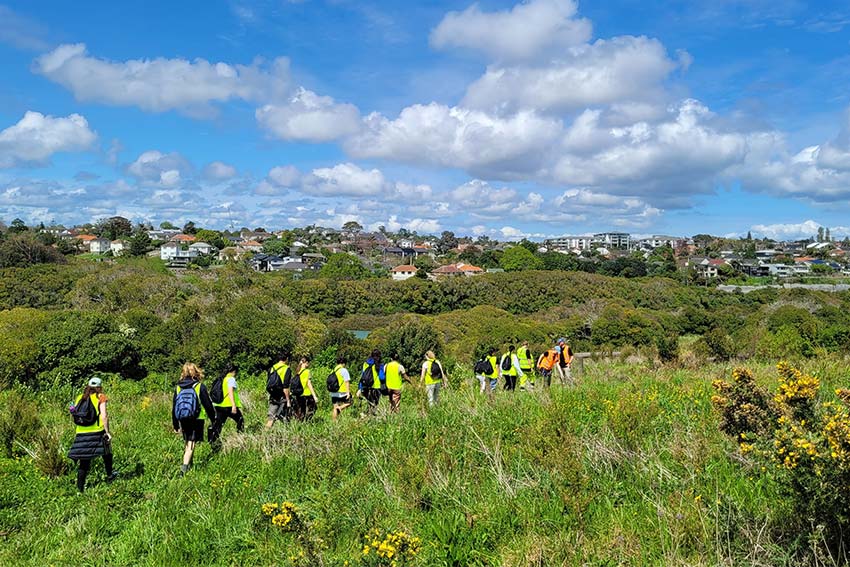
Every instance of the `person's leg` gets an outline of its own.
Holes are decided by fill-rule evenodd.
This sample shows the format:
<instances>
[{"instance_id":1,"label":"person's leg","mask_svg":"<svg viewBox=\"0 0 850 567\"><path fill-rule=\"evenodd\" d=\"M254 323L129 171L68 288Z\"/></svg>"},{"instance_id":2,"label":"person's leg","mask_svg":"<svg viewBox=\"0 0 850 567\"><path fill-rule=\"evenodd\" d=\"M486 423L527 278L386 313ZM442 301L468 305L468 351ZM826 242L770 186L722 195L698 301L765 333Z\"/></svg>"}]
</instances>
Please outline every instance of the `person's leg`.
<instances>
[{"instance_id":1,"label":"person's leg","mask_svg":"<svg viewBox=\"0 0 850 567\"><path fill-rule=\"evenodd\" d=\"M311 420L315 413L317 407L315 401L312 397L306 397L305 400L306 407L305 414L305 420Z\"/></svg>"},{"instance_id":2,"label":"person's leg","mask_svg":"<svg viewBox=\"0 0 850 567\"><path fill-rule=\"evenodd\" d=\"M234 420L236 422L237 432L244 432L244 417L240 408L237 408L235 415L231 413L231 416Z\"/></svg>"},{"instance_id":3,"label":"person's leg","mask_svg":"<svg viewBox=\"0 0 850 567\"><path fill-rule=\"evenodd\" d=\"M193 455L195 447L195 441L186 441L184 450L183 461L182 460L183 466L187 469L191 466L193 459Z\"/></svg>"},{"instance_id":4,"label":"person's leg","mask_svg":"<svg viewBox=\"0 0 850 567\"><path fill-rule=\"evenodd\" d=\"M80 459L78 462L77 480L76 484L77 488L80 493L84 492L86 480L91 464L91 459Z\"/></svg>"},{"instance_id":5,"label":"person's leg","mask_svg":"<svg viewBox=\"0 0 850 567\"><path fill-rule=\"evenodd\" d=\"M571 365L569 365L565 367L565 374L567 383L572 384L570 385L574 384L571 372Z\"/></svg>"},{"instance_id":6,"label":"person's leg","mask_svg":"<svg viewBox=\"0 0 850 567\"><path fill-rule=\"evenodd\" d=\"M402 396L401 390L390 390L390 397L391 411L396 414L399 410L400 406L401 394Z\"/></svg>"}]
</instances>

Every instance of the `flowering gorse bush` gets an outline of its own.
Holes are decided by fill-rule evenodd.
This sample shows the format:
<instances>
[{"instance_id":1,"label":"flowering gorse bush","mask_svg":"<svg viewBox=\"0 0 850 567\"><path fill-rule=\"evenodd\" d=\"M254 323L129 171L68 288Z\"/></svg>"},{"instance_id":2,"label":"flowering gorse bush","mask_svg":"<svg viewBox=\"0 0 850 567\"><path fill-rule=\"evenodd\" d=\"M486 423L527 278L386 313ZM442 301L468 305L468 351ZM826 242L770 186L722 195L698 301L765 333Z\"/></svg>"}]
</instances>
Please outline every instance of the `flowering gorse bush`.
<instances>
[{"instance_id":1,"label":"flowering gorse bush","mask_svg":"<svg viewBox=\"0 0 850 567\"><path fill-rule=\"evenodd\" d=\"M773 396L756 385L748 370L735 369L732 382L717 379L713 385L716 392L711 401L720 415L720 429L736 439L741 454L761 466L762 471L773 476L792 500L794 516L800 530L812 530L822 535L828 546L836 548L842 544L842 533L850 529L850 440L850 390L835 391L838 401L820 401L820 380L783 362L778 365L779 385Z\"/></svg>"},{"instance_id":2,"label":"flowering gorse bush","mask_svg":"<svg viewBox=\"0 0 850 567\"><path fill-rule=\"evenodd\" d=\"M301 566L319 566L323 564L321 553L325 546L323 540L315 533L310 522L298 507L291 502L285 501L280 503L271 502L264 503L261 507L262 516L266 519L273 528L292 534L300 548L297 552L290 551L288 558L290 564Z\"/></svg>"},{"instance_id":3,"label":"flowering gorse bush","mask_svg":"<svg viewBox=\"0 0 850 567\"><path fill-rule=\"evenodd\" d=\"M410 535L402 531L389 532L385 533L376 528L366 534L363 538L363 546L361 552L361 564L370 567L399 567L411 564L419 553L421 549L421 542L419 538Z\"/></svg>"}]
</instances>

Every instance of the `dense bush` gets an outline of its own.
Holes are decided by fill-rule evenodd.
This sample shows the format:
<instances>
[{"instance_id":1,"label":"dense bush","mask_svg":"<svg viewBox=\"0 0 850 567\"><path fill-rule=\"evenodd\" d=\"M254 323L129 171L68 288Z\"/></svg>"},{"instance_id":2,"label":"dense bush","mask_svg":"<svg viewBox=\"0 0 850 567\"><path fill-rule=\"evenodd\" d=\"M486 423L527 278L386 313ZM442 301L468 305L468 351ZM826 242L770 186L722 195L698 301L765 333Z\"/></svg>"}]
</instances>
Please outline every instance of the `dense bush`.
<instances>
[{"instance_id":1,"label":"dense bush","mask_svg":"<svg viewBox=\"0 0 850 567\"><path fill-rule=\"evenodd\" d=\"M410 372L415 374L423 359L423 355L429 350L433 350L439 358L442 350L442 344L434 327L430 322L420 317L407 315L397 318L385 327L370 335L368 342L381 350L387 360L391 354L395 353L402 364Z\"/></svg>"},{"instance_id":2,"label":"dense bush","mask_svg":"<svg viewBox=\"0 0 850 567\"><path fill-rule=\"evenodd\" d=\"M752 468L772 476L780 482L795 511L789 519L797 533L809 533L811 537L824 540L831 551L841 556L843 539L850 527L850 494L846 489L850 480L850 390L837 390L839 401L824 401L820 395L820 380L784 363L777 365L779 385L774 395L757 386L751 374L745 369L735 370L732 383L718 379L713 385L717 393L711 399L721 418L720 428L736 440L742 457L755 460L761 467Z\"/></svg>"}]
</instances>

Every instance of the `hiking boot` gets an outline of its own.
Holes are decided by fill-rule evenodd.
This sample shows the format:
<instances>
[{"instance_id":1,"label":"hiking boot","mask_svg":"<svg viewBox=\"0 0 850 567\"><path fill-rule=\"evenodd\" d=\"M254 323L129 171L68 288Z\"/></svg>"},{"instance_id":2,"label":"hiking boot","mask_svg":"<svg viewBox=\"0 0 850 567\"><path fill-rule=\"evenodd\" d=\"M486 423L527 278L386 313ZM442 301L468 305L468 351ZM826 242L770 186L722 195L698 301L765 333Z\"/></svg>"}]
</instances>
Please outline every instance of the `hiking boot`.
<instances>
[{"instance_id":1,"label":"hiking boot","mask_svg":"<svg viewBox=\"0 0 850 567\"><path fill-rule=\"evenodd\" d=\"M180 468L180 472L181 476L185 476L189 469L190 468L189 465L183 464Z\"/></svg>"},{"instance_id":2,"label":"hiking boot","mask_svg":"<svg viewBox=\"0 0 850 567\"><path fill-rule=\"evenodd\" d=\"M106 482L109 483L113 482L119 475L117 471L113 471L113 472L106 476Z\"/></svg>"}]
</instances>

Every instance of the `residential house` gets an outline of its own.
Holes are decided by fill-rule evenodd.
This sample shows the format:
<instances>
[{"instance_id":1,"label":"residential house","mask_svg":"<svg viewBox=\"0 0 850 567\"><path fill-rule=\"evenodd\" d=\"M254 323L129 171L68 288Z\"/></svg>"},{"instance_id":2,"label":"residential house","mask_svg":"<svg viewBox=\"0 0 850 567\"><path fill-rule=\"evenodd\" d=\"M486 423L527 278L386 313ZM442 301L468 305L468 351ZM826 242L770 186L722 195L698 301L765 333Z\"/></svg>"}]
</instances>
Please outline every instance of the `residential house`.
<instances>
[{"instance_id":1,"label":"residential house","mask_svg":"<svg viewBox=\"0 0 850 567\"><path fill-rule=\"evenodd\" d=\"M323 255L318 253L305 253L301 255L301 261L309 266L321 267L323 265L327 262L327 258Z\"/></svg>"},{"instance_id":2,"label":"residential house","mask_svg":"<svg viewBox=\"0 0 850 567\"><path fill-rule=\"evenodd\" d=\"M169 241L173 237L181 233L180 229L161 229L159 230L151 230L147 231L148 236L155 241Z\"/></svg>"},{"instance_id":3,"label":"residential house","mask_svg":"<svg viewBox=\"0 0 850 567\"><path fill-rule=\"evenodd\" d=\"M249 241L255 241L260 242L274 237L273 233L262 232L246 230L241 231L239 236L244 240Z\"/></svg>"},{"instance_id":4,"label":"residential house","mask_svg":"<svg viewBox=\"0 0 850 567\"><path fill-rule=\"evenodd\" d=\"M593 243L593 237L589 236L564 236L556 238L548 239L544 241L544 246L550 249L557 250L581 251L586 250L590 250Z\"/></svg>"},{"instance_id":5,"label":"residential house","mask_svg":"<svg viewBox=\"0 0 850 567\"><path fill-rule=\"evenodd\" d=\"M160 247L160 258L165 261L171 262L175 260L181 263L188 263L189 260L198 256L199 254L197 250L175 241L171 241L164 244Z\"/></svg>"},{"instance_id":6,"label":"residential house","mask_svg":"<svg viewBox=\"0 0 850 567\"><path fill-rule=\"evenodd\" d=\"M170 241L176 242L184 244L190 244L196 241L196 237L189 235L180 233L171 237L169 240Z\"/></svg>"},{"instance_id":7,"label":"residential house","mask_svg":"<svg viewBox=\"0 0 850 567\"><path fill-rule=\"evenodd\" d=\"M391 272L392 279L396 281L403 281L411 278L415 276L418 270L415 266L411 265L400 265L392 269Z\"/></svg>"},{"instance_id":8,"label":"residential house","mask_svg":"<svg viewBox=\"0 0 850 567\"><path fill-rule=\"evenodd\" d=\"M712 279L718 277L720 267L728 263L724 259L701 258L690 258L686 265L693 268L699 277L705 279Z\"/></svg>"},{"instance_id":9,"label":"residential house","mask_svg":"<svg viewBox=\"0 0 850 567\"><path fill-rule=\"evenodd\" d=\"M630 249L631 239L630 234L621 232L606 232L604 233L598 233L593 235L593 244L603 246L608 248Z\"/></svg>"},{"instance_id":10,"label":"residential house","mask_svg":"<svg viewBox=\"0 0 850 567\"><path fill-rule=\"evenodd\" d=\"M292 259L287 257L285 258L275 255L257 254L251 258L250 264L253 269L257 271L264 272L279 271L288 263L292 261Z\"/></svg>"},{"instance_id":11,"label":"residential house","mask_svg":"<svg viewBox=\"0 0 850 567\"><path fill-rule=\"evenodd\" d=\"M87 242L88 246L90 252L96 254L103 254L111 250L111 240L104 238L96 238L90 240Z\"/></svg>"},{"instance_id":12,"label":"residential house","mask_svg":"<svg viewBox=\"0 0 850 567\"><path fill-rule=\"evenodd\" d=\"M431 275L437 277L467 276L471 276L483 274L485 271L481 268L470 264L460 263L446 265L432 270Z\"/></svg>"},{"instance_id":13,"label":"residential house","mask_svg":"<svg viewBox=\"0 0 850 567\"><path fill-rule=\"evenodd\" d=\"M238 245L237 249L238 249L240 253L251 252L258 253L262 251L262 244L256 241L252 240L247 240Z\"/></svg>"},{"instance_id":14,"label":"residential house","mask_svg":"<svg viewBox=\"0 0 850 567\"><path fill-rule=\"evenodd\" d=\"M129 247L128 242L124 240L119 239L113 240L110 244L110 249L114 257L115 256L119 256L123 254Z\"/></svg>"},{"instance_id":15,"label":"residential house","mask_svg":"<svg viewBox=\"0 0 850 567\"><path fill-rule=\"evenodd\" d=\"M80 242L81 246L87 249L89 248L89 243L94 240L98 238L97 236L89 234L79 234L74 237Z\"/></svg>"},{"instance_id":16,"label":"residential house","mask_svg":"<svg viewBox=\"0 0 850 567\"><path fill-rule=\"evenodd\" d=\"M789 265L768 263L763 265L767 268L769 276L781 277L779 278L789 277L794 275L794 267Z\"/></svg>"},{"instance_id":17,"label":"residential house","mask_svg":"<svg viewBox=\"0 0 850 567\"><path fill-rule=\"evenodd\" d=\"M190 249L196 250L200 255L209 255L214 254L217 250L215 247L205 242L195 242L189 246L189 250Z\"/></svg>"}]
</instances>

